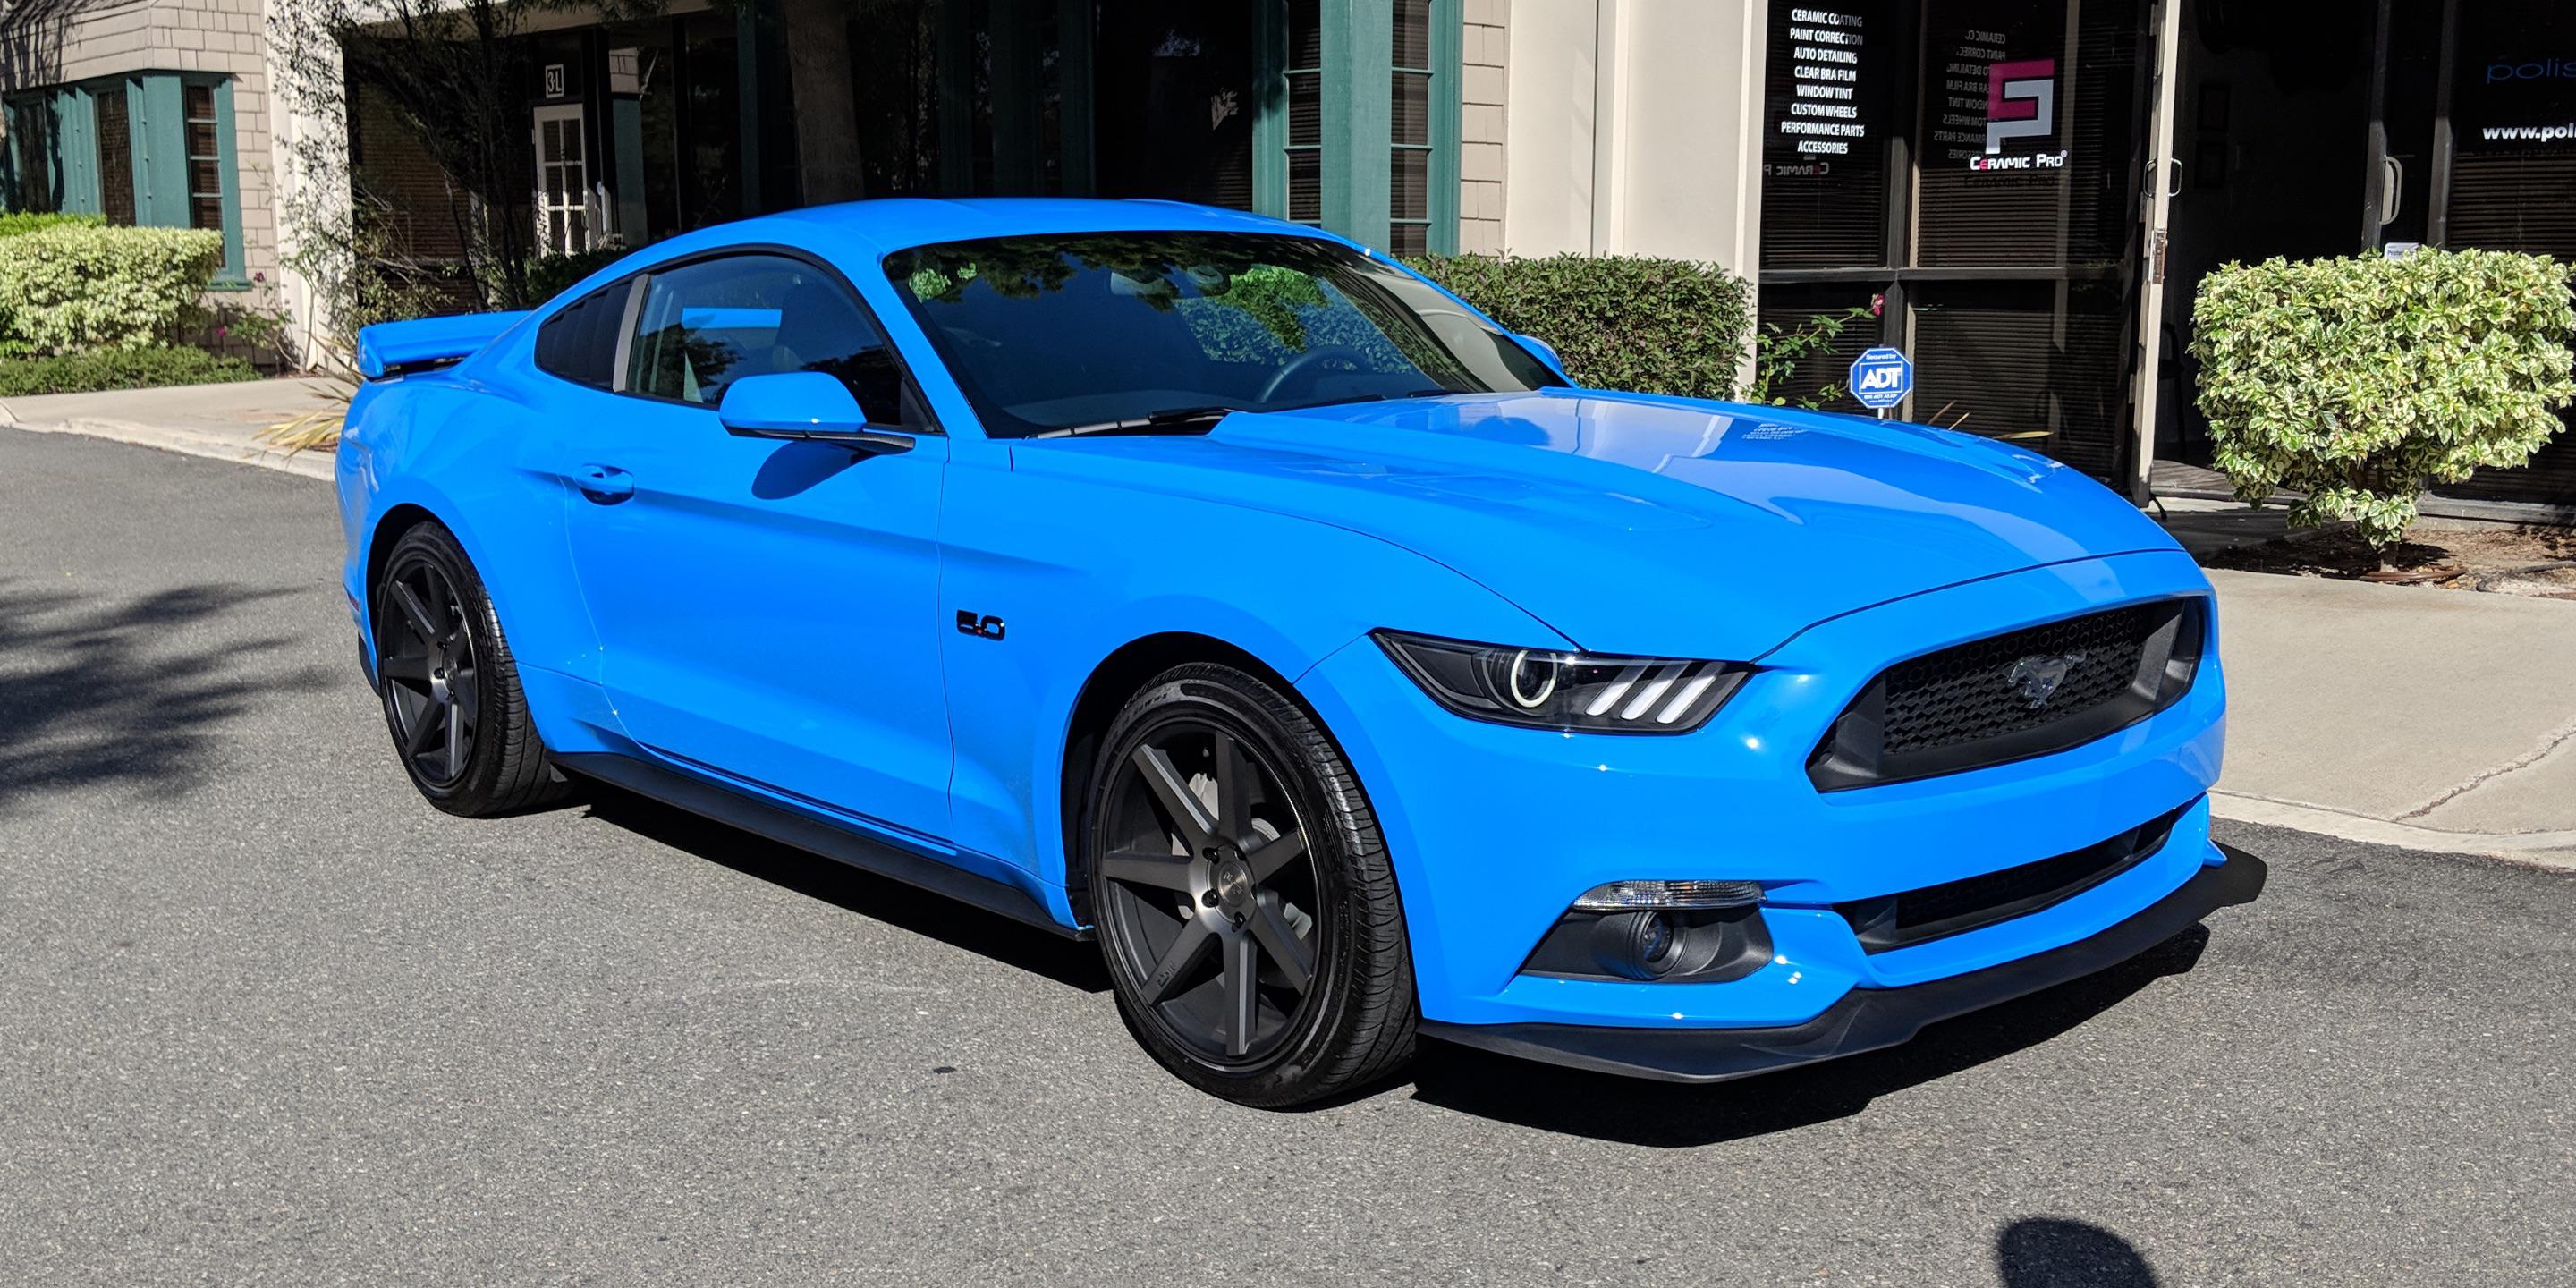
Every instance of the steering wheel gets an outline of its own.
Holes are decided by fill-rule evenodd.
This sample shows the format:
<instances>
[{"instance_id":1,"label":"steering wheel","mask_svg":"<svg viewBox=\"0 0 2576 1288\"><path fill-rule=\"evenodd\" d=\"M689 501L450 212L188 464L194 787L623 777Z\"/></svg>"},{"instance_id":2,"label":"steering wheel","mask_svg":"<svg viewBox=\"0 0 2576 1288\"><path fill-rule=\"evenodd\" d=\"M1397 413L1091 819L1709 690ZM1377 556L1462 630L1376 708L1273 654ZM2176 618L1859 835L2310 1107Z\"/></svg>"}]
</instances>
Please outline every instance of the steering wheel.
<instances>
[{"instance_id":1,"label":"steering wheel","mask_svg":"<svg viewBox=\"0 0 2576 1288\"><path fill-rule=\"evenodd\" d=\"M1306 375L1326 360L1341 359L1356 367L1365 364L1366 356L1353 347L1345 345L1327 345L1307 351L1281 367L1265 384L1254 401L1258 404L1268 404L1292 378Z\"/></svg>"}]
</instances>

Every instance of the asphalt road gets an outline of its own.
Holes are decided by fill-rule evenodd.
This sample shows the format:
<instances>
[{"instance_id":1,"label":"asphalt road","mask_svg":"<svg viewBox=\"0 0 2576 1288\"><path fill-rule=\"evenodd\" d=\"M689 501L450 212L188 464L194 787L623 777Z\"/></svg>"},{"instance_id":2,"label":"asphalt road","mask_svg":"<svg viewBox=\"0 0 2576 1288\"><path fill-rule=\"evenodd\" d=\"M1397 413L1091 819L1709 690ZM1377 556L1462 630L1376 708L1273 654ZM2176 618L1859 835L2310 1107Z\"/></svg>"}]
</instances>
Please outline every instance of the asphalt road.
<instances>
[{"instance_id":1,"label":"asphalt road","mask_svg":"<svg viewBox=\"0 0 2576 1288\"><path fill-rule=\"evenodd\" d=\"M352 663L328 488L305 479L123 446L0 430L0 1280L29 1283L627 1283L1373 1281L1995 1284L2567 1284L2576 1273L2576 876L2237 827L2225 835L2272 862L2270 891L2123 969L1932 1031L1906 1049L1711 1089L1667 1089L1436 1049L1406 1083L1302 1115L1235 1109L1164 1077L1124 1034L1091 951L623 796L499 823L437 815L406 787Z\"/></svg>"}]
</instances>

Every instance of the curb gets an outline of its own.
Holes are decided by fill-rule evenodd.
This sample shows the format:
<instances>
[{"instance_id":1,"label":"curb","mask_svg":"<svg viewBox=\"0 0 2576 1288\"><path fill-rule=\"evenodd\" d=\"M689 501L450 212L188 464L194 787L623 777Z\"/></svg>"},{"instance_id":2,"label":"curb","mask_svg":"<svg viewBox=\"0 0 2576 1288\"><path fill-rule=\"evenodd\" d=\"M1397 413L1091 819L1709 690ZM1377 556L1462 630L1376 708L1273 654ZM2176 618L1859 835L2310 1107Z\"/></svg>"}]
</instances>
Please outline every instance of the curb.
<instances>
[{"instance_id":1,"label":"curb","mask_svg":"<svg viewBox=\"0 0 2576 1288\"><path fill-rule=\"evenodd\" d=\"M23 422L10 418L0 409L0 425L33 433L73 434L273 470L325 482L333 479L334 465L331 456L316 452L288 453L245 441L241 437L203 431L89 418L55 422Z\"/></svg>"},{"instance_id":2,"label":"curb","mask_svg":"<svg viewBox=\"0 0 2576 1288\"><path fill-rule=\"evenodd\" d=\"M2417 826L2298 802L2214 790L2209 793L2214 816L2231 821L2280 827L2353 841L2419 851L2499 858L2565 871L2576 871L2576 830L2517 833L2462 832Z\"/></svg>"}]
</instances>

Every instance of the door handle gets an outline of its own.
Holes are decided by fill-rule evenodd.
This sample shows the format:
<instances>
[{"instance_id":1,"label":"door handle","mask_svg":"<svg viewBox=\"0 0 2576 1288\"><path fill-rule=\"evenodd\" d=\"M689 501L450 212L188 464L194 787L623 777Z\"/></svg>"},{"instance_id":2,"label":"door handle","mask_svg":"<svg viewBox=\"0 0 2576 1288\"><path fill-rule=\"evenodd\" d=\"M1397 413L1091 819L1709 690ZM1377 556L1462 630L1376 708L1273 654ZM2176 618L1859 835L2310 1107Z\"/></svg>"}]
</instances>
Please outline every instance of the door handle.
<instances>
[{"instance_id":1,"label":"door handle","mask_svg":"<svg viewBox=\"0 0 2576 1288\"><path fill-rule=\"evenodd\" d=\"M576 485L588 499L601 504L612 504L630 497L634 490L633 477L626 471L615 467L597 464L585 464L576 468L574 475Z\"/></svg>"},{"instance_id":2,"label":"door handle","mask_svg":"<svg viewBox=\"0 0 2576 1288\"><path fill-rule=\"evenodd\" d=\"M2393 155L2382 157L2383 205L2379 222L2382 227L2390 225L2398 218L2403 198L2404 182L2404 167L2401 159Z\"/></svg>"}]
</instances>

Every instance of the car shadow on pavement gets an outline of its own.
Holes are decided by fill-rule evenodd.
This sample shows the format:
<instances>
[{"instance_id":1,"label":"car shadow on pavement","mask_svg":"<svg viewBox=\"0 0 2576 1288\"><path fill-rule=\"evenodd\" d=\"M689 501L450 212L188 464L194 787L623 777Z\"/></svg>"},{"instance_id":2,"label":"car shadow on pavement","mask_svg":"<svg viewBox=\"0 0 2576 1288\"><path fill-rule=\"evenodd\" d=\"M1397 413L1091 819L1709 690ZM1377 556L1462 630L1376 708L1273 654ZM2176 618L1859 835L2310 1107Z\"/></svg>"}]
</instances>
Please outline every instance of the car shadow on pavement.
<instances>
[{"instance_id":1,"label":"car shadow on pavement","mask_svg":"<svg viewBox=\"0 0 2576 1288\"><path fill-rule=\"evenodd\" d=\"M1110 985L1098 949L916 887L738 829L597 780L577 779L577 792L588 805L588 816L801 894L1089 993L1105 992Z\"/></svg>"},{"instance_id":2,"label":"car shadow on pavement","mask_svg":"<svg viewBox=\"0 0 2576 1288\"><path fill-rule=\"evenodd\" d=\"M1995 1256L1997 1275L2003 1288L2158 1288L2160 1280L2142 1254L2119 1234L2088 1222L2051 1218L2026 1218L2012 1222L1998 1235Z\"/></svg>"},{"instance_id":3,"label":"car shadow on pavement","mask_svg":"<svg viewBox=\"0 0 2576 1288\"><path fill-rule=\"evenodd\" d=\"M24 805L40 793L122 786L165 795L183 794L215 775L218 726L282 687L308 687L326 682L311 669L281 674L267 655L294 643L289 636L256 633L256 615L239 612L306 589L192 584L124 598L86 596L0 579L0 814Z\"/></svg>"},{"instance_id":4,"label":"car shadow on pavement","mask_svg":"<svg viewBox=\"0 0 2576 1288\"><path fill-rule=\"evenodd\" d=\"M1426 1103L1533 1128L1651 1147L1686 1148L1788 1131L1858 1114L1883 1095L1940 1078L2061 1036L2121 1002L2159 978L2192 970L2209 939L2207 928L2196 925L2136 958L2085 978L1930 1027L1900 1046L1721 1084L1692 1086L1652 1082L1542 1064L1444 1043L1427 1043L1414 1071L1414 1097Z\"/></svg>"}]
</instances>

